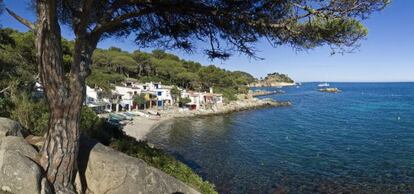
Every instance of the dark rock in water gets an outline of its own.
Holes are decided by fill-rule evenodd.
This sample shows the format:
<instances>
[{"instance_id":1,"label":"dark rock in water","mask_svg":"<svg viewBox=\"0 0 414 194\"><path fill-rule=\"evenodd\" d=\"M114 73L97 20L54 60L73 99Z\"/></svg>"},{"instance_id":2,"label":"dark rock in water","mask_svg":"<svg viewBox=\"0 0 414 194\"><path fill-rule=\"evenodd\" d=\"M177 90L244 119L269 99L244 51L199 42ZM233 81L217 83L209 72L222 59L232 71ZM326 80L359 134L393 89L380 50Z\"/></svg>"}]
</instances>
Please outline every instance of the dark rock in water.
<instances>
[{"instance_id":1,"label":"dark rock in water","mask_svg":"<svg viewBox=\"0 0 414 194\"><path fill-rule=\"evenodd\" d=\"M321 88L323 89L319 89L319 91L324 92L333 93L337 93L342 91L337 88Z\"/></svg>"}]
</instances>

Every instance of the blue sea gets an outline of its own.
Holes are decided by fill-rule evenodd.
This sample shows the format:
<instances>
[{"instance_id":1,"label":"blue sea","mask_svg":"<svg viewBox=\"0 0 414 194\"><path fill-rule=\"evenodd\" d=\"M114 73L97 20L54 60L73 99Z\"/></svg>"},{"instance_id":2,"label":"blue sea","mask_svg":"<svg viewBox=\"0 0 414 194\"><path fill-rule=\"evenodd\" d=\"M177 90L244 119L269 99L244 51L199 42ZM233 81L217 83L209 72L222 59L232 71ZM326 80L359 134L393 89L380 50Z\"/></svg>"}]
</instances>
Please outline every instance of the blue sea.
<instances>
[{"instance_id":1,"label":"blue sea","mask_svg":"<svg viewBox=\"0 0 414 194\"><path fill-rule=\"evenodd\" d=\"M290 107L257 109L225 115L199 118L182 118L162 125L148 135L148 141L166 150L187 164L205 179L215 184L219 193L370 193L414 193L414 83L330 83L332 87L337 87L344 92L335 94L318 92L317 83L306 83L298 88L294 87L282 88L287 93L268 96L267 97L282 101L290 101L294 104ZM264 88L268 90L277 90L274 88Z\"/></svg>"}]
</instances>

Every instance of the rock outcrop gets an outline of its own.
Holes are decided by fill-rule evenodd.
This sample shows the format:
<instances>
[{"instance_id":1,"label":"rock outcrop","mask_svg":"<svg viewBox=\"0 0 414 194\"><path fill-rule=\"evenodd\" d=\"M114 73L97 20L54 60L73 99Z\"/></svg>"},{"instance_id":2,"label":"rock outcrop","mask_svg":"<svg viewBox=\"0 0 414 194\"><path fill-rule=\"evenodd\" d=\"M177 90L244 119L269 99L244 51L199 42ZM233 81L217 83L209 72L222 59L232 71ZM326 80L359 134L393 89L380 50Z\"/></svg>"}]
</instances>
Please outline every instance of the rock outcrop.
<instances>
[{"instance_id":1,"label":"rock outcrop","mask_svg":"<svg viewBox=\"0 0 414 194\"><path fill-rule=\"evenodd\" d=\"M323 88L318 90L321 92L334 93L338 93L342 91L337 88Z\"/></svg>"},{"instance_id":2,"label":"rock outcrop","mask_svg":"<svg viewBox=\"0 0 414 194\"><path fill-rule=\"evenodd\" d=\"M17 122L7 118L0 117L0 139L7 136L18 136L22 137L23 136L22 131L23 131L21 125Z\"/></svg>"},{"instance_id":3,"label":"rock outcrop","mask_svg":"<svg viewBox=\"0 0 414 194\"><path fill-rule=\"evenodd\" d=\"M0 190L8 192L17 194L22 193L22 194L29 193L37 194L38 193L51 193L49 185L46 180L43 176L42 169L34 160L36 159L37 155L37 151L22 138L24 137L12 136L8 136L0 138Z\"/></svg>"},{"instance_id":4,"label":"rock outcrop","mask_svg":"<svg viewBox=\"0 0 414 194\"><path fill-rule=\"evenodd\" d=\"M263 99L253 98L251 94L246 95L242 94L243 95L238 95L238 100L230 102L224 105L218 106L214 106L210 109L205 110L201 109L202 110L192 111L182 112L178 114L168 115L171 117L177 117L175 118L184 117L202 116L215 115L219 115L226 114L239 111L269 107L283 107L290 106L293 104L287 101L285 102L274 101L273 99ZM169 113L161 113L165 115Z\"/></svg>"},{"instance_id":5,"label":"rock outcrop","mask_svg":"<svg viewBox=\"0 0 414 194\"><path fill-rule=\"evenodd\" d=\"M176 179L155 168L148 165L140 159L134 158L105 146L90 139L82 138L81 143L79 159L79 173L77 176L76 180L78 192L93 193L97 194L100 193L116 194L121 193L146 193L150 194L167 193L179 193L194 194L199 192L188 186Z\"/></svg>"},{"instance_id":6,"label":"rock outcrop","mask_svg":"<svg viewBox=\"0 0 414 194\"><path fill-rule=\"evenodd\" d=\"M155 168L150 166L140 159L134 158L105 146L93 140L85 138L81 138L80 147L80 153L78 159L79 171L76 178L76 187L79 193L94 193L92 194L111 193L140 193L144 194L175 193L198 194L199 192L171 176ZM0 118L0 193L5 192L20 194L32 193L35 194L42 194L51 193L51 187L44 177L44 173L42 169L36 162L37 161L38 153L34 147L27 142L30 141L35 145L40 144L43 138L37 137L27 137L27 141L23 137L20 125L10 119Z\"/></svg>"},{"instance_id":7,"label":"rock outcrop","mask_svg":"<svg viewBox=\"0 0 414 194\"><path fill-rule=\"evenodd\" d=\"M258 80L250 84L249 83L249 87L275 87L292 86L296 85L292 79L287 75L285 74L276 73L273 73L269 74L263 79Z\"/></svg>"}]
</instances>

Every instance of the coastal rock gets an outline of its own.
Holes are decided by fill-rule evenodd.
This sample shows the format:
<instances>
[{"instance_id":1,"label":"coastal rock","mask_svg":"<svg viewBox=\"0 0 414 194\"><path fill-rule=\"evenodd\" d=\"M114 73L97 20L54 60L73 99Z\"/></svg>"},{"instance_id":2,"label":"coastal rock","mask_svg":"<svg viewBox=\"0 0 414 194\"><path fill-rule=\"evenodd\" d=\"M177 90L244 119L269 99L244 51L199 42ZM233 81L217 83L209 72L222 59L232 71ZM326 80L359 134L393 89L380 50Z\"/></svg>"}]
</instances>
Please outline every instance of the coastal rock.
<instances>
[{"instance_id":1,"label":"coastal rock","mask_svg":"<svg viewBox=\"0 0 414 194\"><path fill-rule=\"evenodd\" d=\"M23 136L22 132L22 128L20 124L17 122L7 118L0 117L0 139L5 137L8 136L18 136L22 137Z\"/></svg>"},{"instance_id":2,"label":"coastal rock","mask_svg":"<svg viewBox=\"0 0 414 194\"><path fill-rule=\"evenodd\" d=\"M256 90L254 91L250 90L249 92L249 96L250 95L253 97L265 96L269 95L278 94L282 94L285 92L281 90L268 91L264 90Z\"/></svg>"},{"instance_id":3,"label":"coastal rock","mask_svg":"<svg viewBox=\"0 0 414 194\"><path fill-rule=\"evenodd\" d=\"M291 86L295 86L296 84L296 83L280 82L274 82L262 81L258 81L258 82L247 85L250 87L280 87Z\"/></svg>"},{"instance_id":4,"label":"coastal rock","mask_svg":"<svg viewBox=\"0 0 414 194\"><path fill-rule=\"evenodd\" d=\"M0 150L0 190L5 192L16 193L50 193L50 189L49 185L42 176L42 172L41 167L37 165L34 161L37 155L36 150L30 145L21 137L8 136L1 139Z\"/></svg>"},{"instance_id":5,"label":"coastal rock","mask_svg":"<svg viewBox=\"0 0 414 194\"><path fill-rule=\"evenodd\" d=\"M41 136L36 136L30 135L26 137L25 140L30 144L34 146L40 150L41 146L42 147L45 140L45 138Z\"/></svg>"},{"instance_id":6,"label":"coastal rock","mask_svg":"<svg viewBox=\"0 0 414 194\"><path fill-rule=\"evenodd\" d=\"M185 193L187 194L200 193L176 179L155 168L150 166L140 159L138 159L116 151L92 140L86 138L82 138L81 143L79 159L79 173L77 177L77 189L83 192L90 193L152 193L156 194L161 193Z\"/></svg>"},{"instance_id":7,"label":"coastal rock","mask_svg":"<svg viewBox=\"0 0 414 194\"><path fill-rule=\"evenodd\" d=\"M321 92L336 93L340 92L342 91L337 88L323 88L318 90Z\"/></svg>"}]
</instances>

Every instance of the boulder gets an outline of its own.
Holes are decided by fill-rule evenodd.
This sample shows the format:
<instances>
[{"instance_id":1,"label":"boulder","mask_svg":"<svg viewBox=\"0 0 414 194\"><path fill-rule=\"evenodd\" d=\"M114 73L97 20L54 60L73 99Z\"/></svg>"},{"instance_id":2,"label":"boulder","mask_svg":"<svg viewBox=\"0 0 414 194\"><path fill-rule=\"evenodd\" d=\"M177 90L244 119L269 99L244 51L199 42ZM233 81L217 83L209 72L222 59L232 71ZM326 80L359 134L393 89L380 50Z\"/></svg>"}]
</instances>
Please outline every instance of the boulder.
<instances>
[{"instance_id":1,"label":"boulder","mask_svg":"<svg viewBox=\"0 0 414 194\"><path fill-rule=\"evenodd\" d=\"M135 158L114 150L90 139L82 138L80 143L79 168L79 173L76 181L78 190L87 193L93 193L97 194L102 193L112 193L116 194L121 193L143 193L147 194L172 193L185 193L187 194L200 193L182 182L159 170L146 164L143 160Z\"/></svg>"},{"instance_id":2,"label":"boulder","mask_svg":"<svg viewBox=\"0 0 414 194\"><path fill-rule=\"evenodd\" d=\"M23 139L23 137L7 136L0 139L0 190L2 191L19 194L20 193L50 193L50 188L48 183L44 180L41 167L37 165L35 161L37 154L36 150Z\"/></svg>"},{"instance_id":3,"label":"boulder","mask_svg":"<svg viewBox=\"0 0 414 194\"><path fill-rule=\"evenodd\" d=\"M41 136L38 136L28 135L25 139L27 142L33 146L34 146L40 150L41 146L42 147L45 140L45 138Z\"/></svg>"},{"instance_id":4,"label":"boulder","mask_svg":"<svg viewBox=\"0 0 414 194\"><path fill-rule=\"evenodd\" d=\"M1 117L0 118L0 139L7 136L23 136L22 133L22 129L21 125L17 122L7 118Z\"/></svg>"}]
</instances>

